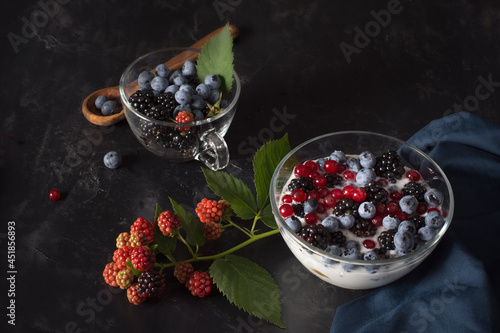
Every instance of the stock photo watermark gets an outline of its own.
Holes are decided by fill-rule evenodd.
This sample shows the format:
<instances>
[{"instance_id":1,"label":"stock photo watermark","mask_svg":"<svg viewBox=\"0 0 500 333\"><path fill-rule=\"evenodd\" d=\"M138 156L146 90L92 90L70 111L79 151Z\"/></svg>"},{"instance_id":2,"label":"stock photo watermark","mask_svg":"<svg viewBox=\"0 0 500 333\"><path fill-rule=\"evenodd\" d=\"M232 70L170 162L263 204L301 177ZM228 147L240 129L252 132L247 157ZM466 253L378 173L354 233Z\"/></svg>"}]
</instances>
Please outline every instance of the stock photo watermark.
<instances>
[{"instance_id":1,"label":"stock photo watermark","mask_svg":"<svg viewBox=\"0 0 500 333\"><path fill-rule=\"evenodd\" d=\"M16 277L17 273L16 260L16 225L15 221L9 221L7 224L7 269L6 273L7 287L7 297L8 301L7 312L7 323L10 325L15 326L16 318Z\"/></svg>"},{"instance_id":2,"label":"stock photo watermark","mask_svg":"<svg viewBox=\"0 0 500 333\"><path fill-rule=\"evenodd\" d=\"M378 11L371 10L370 15L375 19L366 23L363 30L356 25L353 30L356 33L353 39L353 45L343 41L339 45L339 46L348 64L352 62L351 58L353 54L358 54L371 43L372 38L376 38L381 33L382 29L387 27L391 23L393 15L399 14L404 10L399 0L389 0L387 3L387 9L383 9Z\"/></svg>"},{"instance_id":3,"label":"stock photo watermark","mask_svg":"<svg viewBox=\"0 0 500 333\"><path fill-rule=\"evenodd\" d=\"M45 27L51 19L56 16L60 9L60 6L68 4L71 0L41 0L37 2L37 9L35 9L30 13L29 18L23 15L20 19L21 23L20 28L18 33L12 31L7 34L7 37L16 55L20 51L19 46L26 44L34 37L38 34L38 29Z\"/></svg>"}]
</instances>

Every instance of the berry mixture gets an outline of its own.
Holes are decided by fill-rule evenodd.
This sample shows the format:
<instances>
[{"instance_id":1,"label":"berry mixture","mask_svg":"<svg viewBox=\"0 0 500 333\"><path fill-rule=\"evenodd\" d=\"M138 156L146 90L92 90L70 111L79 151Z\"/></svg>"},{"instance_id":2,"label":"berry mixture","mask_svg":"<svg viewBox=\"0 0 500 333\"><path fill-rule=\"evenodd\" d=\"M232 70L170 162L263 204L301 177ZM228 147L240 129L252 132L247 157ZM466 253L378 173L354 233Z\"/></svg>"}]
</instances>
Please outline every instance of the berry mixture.
<instances>
[{"instance_id":1,"label":"berry mixture","mask_svg":"<svg viewBox=\"0 0 500 333\"><path fill-rule=\"evenodd\" d=\"M342 257L369 260L391 258L407 254L419 248L434 237L445 222L441 209L444 194L425 183L418 171L412 170L405 166L400 157L395 151L387 151L377 156L367 150L356 156L346 156L342 151L334 151L329 157L311 161L295 166L293 174L282 191L279 211L288 226L302 239L320 249Z\"/></svg>"}]
</instances>

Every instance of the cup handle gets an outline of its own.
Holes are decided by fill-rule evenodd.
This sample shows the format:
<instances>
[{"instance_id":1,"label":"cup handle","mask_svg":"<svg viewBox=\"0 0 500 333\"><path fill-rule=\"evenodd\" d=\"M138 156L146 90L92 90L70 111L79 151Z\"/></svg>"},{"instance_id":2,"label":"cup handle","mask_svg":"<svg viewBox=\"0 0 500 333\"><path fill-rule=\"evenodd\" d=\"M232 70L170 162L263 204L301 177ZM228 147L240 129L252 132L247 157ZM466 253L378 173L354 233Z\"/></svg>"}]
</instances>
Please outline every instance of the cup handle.
<instances>
[{"instance_id":1,"label":"cup handle","mask_svg":"<svg viewBox=\"0 0 500 333\"><path fill-rule=\"evenodd\" d=\"M225 141L214 129L205 133L200 139L201 145L200 150L195 159L200 161L204 163L208 168L214 171L220 170L225 168L229 163L229 151L227 145Z\"/></svg>"}]
</instances>

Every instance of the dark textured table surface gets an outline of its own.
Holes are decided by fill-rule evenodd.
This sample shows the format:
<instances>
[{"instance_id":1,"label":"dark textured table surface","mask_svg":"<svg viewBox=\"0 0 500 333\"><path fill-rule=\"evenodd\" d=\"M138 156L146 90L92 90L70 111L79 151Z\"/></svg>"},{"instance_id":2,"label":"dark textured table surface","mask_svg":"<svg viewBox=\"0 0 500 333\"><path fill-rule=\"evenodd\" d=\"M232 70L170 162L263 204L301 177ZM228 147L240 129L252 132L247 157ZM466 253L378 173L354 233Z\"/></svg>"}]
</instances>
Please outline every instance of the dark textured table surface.
<instances>
[{"instance_id":1,"label":"dark textured table surface","mask_svg":"<svg viewBox=\"0 0 500 333\"><path fill-rule=\"evenodd\" d=\"M312 137L329 132L352 129L375 131L406 139L430 121L462 109L500 123L500 3L496 1L367 1L359 2L222 0L212 1L106 1L34 0L11 2L3 6L2 32L3 36L0 128L1 220L0 238L3 276L8 276L8 221L15 221L15 285L2 283L2 326L21 332L143 332L153 330L179 332L281 332L279 328L255 318L234 307L218 292L204 299L195 299L179 286L170 283L161 299L136 306L129 304L124 292L116 293L103 282L102 270L111 259L115 238L138 217L152 218L156 202L167 205L169 196L193 210L197 200L210 194L204 183L200 162L170 163L147 152L133 136L125 120L107 129L88 123L81 113L81 102L91 91L118 84L121 73L133 59L150 51L170 46L187 46L228 21L241 29L234 46L235 68L242 80L242 93L237 114L226 137L232 157L227 170L248 182L252 180L251 157L260 144L288 133L292 147ZM290 332L328 332L338 306L367 292L331 287L306 271L288 250L278 234L238 251L272 272L282 292L283 321ZM103 154L116 149L126 157L122 168L109 170L102 163ZM15 327L7 324L9 300L15 299ZM62 199L53 203L47 196L52 187L62 191ZM14 287L16 296L7 294Z\"/></svg>"}]
</instances>

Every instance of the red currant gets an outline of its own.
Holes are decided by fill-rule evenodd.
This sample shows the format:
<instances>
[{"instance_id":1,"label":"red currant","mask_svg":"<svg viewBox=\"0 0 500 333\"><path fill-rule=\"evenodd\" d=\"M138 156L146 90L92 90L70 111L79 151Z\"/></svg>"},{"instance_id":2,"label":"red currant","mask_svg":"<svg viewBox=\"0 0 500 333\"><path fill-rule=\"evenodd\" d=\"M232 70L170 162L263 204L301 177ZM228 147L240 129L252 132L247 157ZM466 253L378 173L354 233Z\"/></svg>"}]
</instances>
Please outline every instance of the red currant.
<instances>
[{"instance_id":1,"label":"red currant","mask_svg":"<svg viewBox=\"0 0 500 333\"><path fill-rule=\"evenodd\" d=\"M406 173L406 177L411 181L415 181L416 182L420 180L420 174L415 170L410 170Z\"/></svg>"},{"instance_id":2,"label":"red currant","mask_svg":"<svg viewBox=\"0 0 500 333\"><path fill-rule=\"evenodd\" d=\"M355 189L352 195L352 199L357 202L360 203L364 201L366 199L367 195L366 191L362 188L357 188L359 189Z\"/></svg>"},{"instance_id":3,"label":"red currant","mask_svg":"<svg viewBox=\"0 0 500 333\"><path fill-rule=\"evenodd\" d=\"M429 208L427 212L429 213L433 211L436 211L445 217L437 207L433 207Z\"/></svg>"},{"instance_id":4,"label":"red currant","mask_svg":"<svg viewBox=\"0 0 500 333\"><path fill-rule=\"evenodd\" d=\"M319 198L319 194L318 191L314 190L312 190L307 193L307 199L317 199Z\"/></svg>"},{"instance_id":5,"label":"red currant","mask_svg":"<svg viewBox=\"0 0 500 333\"><path fill-rule=\"evenodd\" d=\"M54 201L56 201L60 199L60 193L57 189L53 189L49 191L49 198Z\"/></svg>"},{"instance_id":6,"label":"red currant","mask_svg":"<svg viewBox=\"0 0 500 333\"><path fill-rule=\"evenodd\" d=\"M306 167L312 171L318 171L319 168L317 163L313 161L306 161L304 164Z\"/></svg>"},{"instance_id":7,"label":"red currant","mask_svg":"<svg viewBox=\"0 0 500 333\"><path fill-rule=\"evenodd\" d=\"M321 214L325 213L326 212L326 208L323 203L318 203L318 207L316 209L316 213Z\"/></svg>"},{"instance_id":8,"label":"red currant","mask_svg":"<svg viewBox=\"0 0 500 333\"><path fill-rule=\"evenodd\" d=\"M363 246L368 249L372 249L375 248L376 244L375 241L374 241L370 239L367 239L363 241Z\"/></svg>"},{"instance_id":9,"label":"red currant","mask_svg":"<svg viewBox=\"0 0 500 333\"><path fill-rule=\"evenodd\" d=\"M386 213L386 208L384 204L380 202L376 204L375 203L376 211L376 215L379 215L384 216Z\"/></svg>"},{"instance_id":10,"label":"red currant","mask_svg":"<svg viewBox=\"0 0 500 333\"><path fill-rule=\"evenodd\" d=\"M331 193L330 192L326 187L322 187L317 189L318 193L318 194L320 198L324 198Z\"/></svg>"},{"instance_id":11,"label":"red currant","mask_svg":"<svg viewBox=\"0 0 500 333\"><path fill-rule=\"evenodd\" d=\"M318 177L319 176L320 176L319 172L318 171L314 171L310 170L308 177L314 181L314 179Z\"/></svg>"},{"instance_id":12,"label":"red currant","mask_svg":"<svg viewBox=\"0 0 500 333\"><path fill-rule=\"evenodd\" d=\"M416 209L416 213L419 215L422 215L426 213L428 208L427 204L423 202L419 202Z\"/></svg>"},{"instance_id":13,"label":"red currant","mask_svg":"<svg viewBox=\"0 0 500 333\"><path fill-rule=\"evenodd\" d=\"M371 219L372 226L373 225L377 227L382 225L383 220L383 216L379 215L377 215Z\"/></svg>"},{"instance_id":14,"label":"red currant","mask_svg":"<svg viewBox=\"0 0 500 333\"><path fill-rule=\"evenodd\" d=\"M295 202L302 202L306 200L307 196L305 192L301 189L295 189L292 193L292 197Z\"/></svg>"},{"instance_id":15,"label":"red currant","mask_svg":"<svg viewBox=\"0 0 500 333\"><path fill-rule=\"evenodd\" d=\"M279 211L281 215L285 218L292 216L294 213L292 206L289 204L284 204L280 207Z\"/></svg>"},{"instance_id":16,"label":"red currant","mask_svg":"<svg viewBox=\"0 0 500 333\"><path fill-rule=\"evenodd\" d=\"M395 216L399 211L399 206L397 203L393 202L389 202L386 206L386 213L391 216Z\"/></svg>"},{"instance_id":17,"label":"red currant","mask_svg":"<svg viewBox=\"0 0 500 333\"><path fill-rule=\"evenodd\" d=\"M326 184L327 180L324 176L320 175L318 175L313 181L315 187L317 188L324 187Z\"/></svg>"},{"instance_id":18,"label":"red currant","mask_svg":"<svg viewBox=\"0 0 500 333\"><path fill-rule=\"evenodd\" d=\"M340 189L336 188L331 191L331 195L332 195L334 199L339 200L343 199L344 195L343 197L343 191Z\"/></svg>"},{"instance_id":19,"label":"red currant","mask_svg":"<svg viewBox=\"0 0 500 333\"><path fill-rule=\"evenodd\" d=\"M344 179L348 181L351 180L355 180L355 176L356 177L355 173L349 170L345 171L344 170L343 175L342 173Z\"/></svg>"},{"instance_id":20,"label":"red currant","mask_svg":"<svg viewBox=\"0 0 500 333\"><path fill-rule=\"evenodd\" d=\"M343 173L346 169L347 168L345 164L338 164L338 173Z\"/></svg>"},{"instance_id":21,"label":"red currant","mask_svg":"<svg viewBox=\"0 0 500 333\"><path fill-rule=\"evenodd\" d=\"M403 221L408 220L409 216L408 214L402 211L399 211L396 215L397 218L401 221Z\"/></svg>"},{"instance_id":22,"label":"red currant","mask_svg":"<svg viewBox=\"0 0 500 333\"><path fill-rule=\"evenodd\" d=\"M335 206L336 202L335 198L331 195L327 195L323 200L323 205L327 208L331 208Z\"/></svg>"},{"instance_id":23,"label":"red currant","mask_svg":"<svg viewBox=\"0 0 500 333\"><path fill-rule=\"evenodd\" d=\"M343 188L343 197L345 198L352 199L354 191L355 191L355 187L351 185L348 185Z\"/></svg>"},{"instance_id":24,"label":"red currant","mask_svg":"<svg viewBox=\"0 0 500 333\"><path fill-rule=\"evenodd\" d=\"M293 199L291 195L284 195L282 198L282 202L285 203L292 203Z\"/></svg>"},{"instance_id":25,"label":"red currant","mask_svg":"<svg viewBox=\"0 0 500 333\"><path fill-rule=\"evenodd\" d=\"M400 192L396 190L389 193L389 198L394 201L399 201L403 196L404 195Z\"/></svg>"},{"instance_id":26,"label":"red currant","mask_svg":"<svg viewBox=\"0 0 500 333\"><path fill-rule=\"evenodd\" d=\"M387 187L389 184L389 183L386 179L382 178L380 178L377 182L383 186L383 187Z\"/></svg>"},{"instance_id":27,"label":"red currant","mask_svg":"<svg viewBox=\"0 0 500 333\"><path fill-rule=\"evenodd\" d=\"M324 168L325 172L332 174L337 173L339 166L338 162L337 162L333 160L327 160L324 164Z\"/></svg>"},{"instance_id":28,"label":"red currant","mask_svg":"<svg viewBox=\"0 0 500 333\"><path fill-rule=\"evenodd\" d=\"M318 220L318 218L316 214L312 213L307 213L304 218L306 223L307 224L311 225L316 223Z\"/></svg>"},{"instance_id":29,"label":"red currant","mask_svg":"<svg viewBox=\"0 0 500 333\"><path fill-rule=\"evenodd\" d=\"M302 165L297 165L294 169L294 175L297 177L305 177L309 175L310 170L307 166L300 164Z\"/></svg>"}]
</instances>

